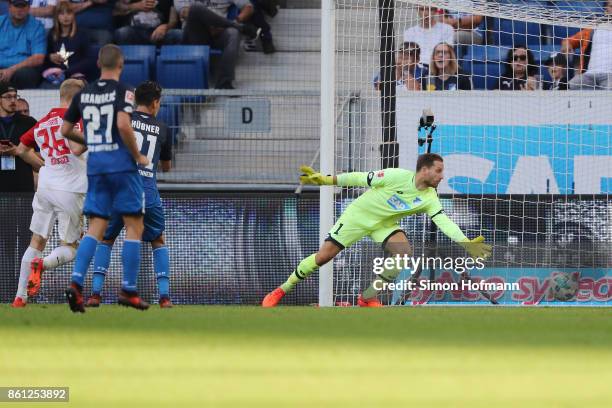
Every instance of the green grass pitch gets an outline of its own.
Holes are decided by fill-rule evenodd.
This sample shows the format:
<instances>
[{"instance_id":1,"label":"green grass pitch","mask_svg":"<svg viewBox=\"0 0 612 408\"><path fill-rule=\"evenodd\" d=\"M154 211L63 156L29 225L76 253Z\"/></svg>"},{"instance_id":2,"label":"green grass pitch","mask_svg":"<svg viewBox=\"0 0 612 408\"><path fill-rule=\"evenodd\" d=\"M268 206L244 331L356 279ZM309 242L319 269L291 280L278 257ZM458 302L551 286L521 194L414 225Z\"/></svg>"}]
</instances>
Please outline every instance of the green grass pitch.
<instances>
[{"instance_id":1,"label":"green grass pitch","mask_svg":"<svg viewBox=\"0 0 612 408\"><path fill-rule=\"evenodd\" d=\"M70 404L22 403L15 406L146 407L381 407L403 406L428 407L612 407L612 312L611 308L391 308L382 309L282 307L270 310L252 307L177 307L168 311L154 307L146 313L107 305L78 316L69 312L66 305L31 305L19 311L0 305L0 338L1 386L70 386Z\"/></svg>"}]
</instances>

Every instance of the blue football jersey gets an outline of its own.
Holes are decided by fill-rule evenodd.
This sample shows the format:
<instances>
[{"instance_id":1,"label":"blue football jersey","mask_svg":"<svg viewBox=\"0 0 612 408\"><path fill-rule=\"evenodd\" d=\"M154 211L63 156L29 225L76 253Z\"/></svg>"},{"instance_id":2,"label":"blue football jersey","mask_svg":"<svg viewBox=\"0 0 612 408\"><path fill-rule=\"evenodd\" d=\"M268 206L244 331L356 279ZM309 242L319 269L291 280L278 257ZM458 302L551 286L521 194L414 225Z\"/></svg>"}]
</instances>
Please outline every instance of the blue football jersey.
<instances>
[{"instance_id":1,"label":"blue football jersey","mask_svg":"<svg viewBox=\"0 0 612 408\"><path fill-rule=\"evenodd\" d=\"M172 142L169 134L167 125L148 114L139 111L135 111L132 116L132 125L140 151L145 156L149 159L149 165L145 166L138 165L138 170L143 179L143 183L145 194L145 201L147 207L155 206L161 203L156 181L156 176L159 160L171 160L172 148Z\"/></svg>"},{"instance_id":2,"label":"blue football jersey","mask_svg":"<svg viewBox=\"0 0 612 408\"><path fill-rule=\"evenodd\" d=\"M64 115L64 119L72 123L78 123L79 119L83 119L84 135L89 154L87 164L88 175L105 174L138 170L136 162L123 143L117 127L117 116L119 112L132 113L134 101L134 93L124 85L116 81L104 79L88 84L83 90L74 97L70 106Z\"/></svg>"}]
</instances>

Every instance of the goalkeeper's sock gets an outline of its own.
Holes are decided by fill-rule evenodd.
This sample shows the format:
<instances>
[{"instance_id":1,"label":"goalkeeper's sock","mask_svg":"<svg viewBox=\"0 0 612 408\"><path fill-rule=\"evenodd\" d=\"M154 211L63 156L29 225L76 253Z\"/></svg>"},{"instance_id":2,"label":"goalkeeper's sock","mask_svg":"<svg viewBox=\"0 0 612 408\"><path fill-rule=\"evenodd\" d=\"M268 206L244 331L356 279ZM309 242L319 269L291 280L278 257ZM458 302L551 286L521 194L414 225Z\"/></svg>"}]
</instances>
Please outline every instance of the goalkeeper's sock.
<instances>
[{"instance_id":1,"label":"goalkeeper's sock","mask_svg":"<svg viewBox=\"0 0 612 408\"><path fill-rule=\"evenodd\" d=\"M169 275L170 271L169 252L167 246L163 246L153 250L153 255L154 269L157 279L160 298L165 297L169 297Z\"/></svg>"},{"instance_id":2,"label":"goalkeeper's sock","mask_svg":"<svg viewBox=\"0 0 612 408\"><path fill-rule=\"evenodd\" d=\"M81 287L82 287L91 261L94 256L98 242L98 240L90 235L85 235L81 241L77 251L72 276L72 281Z\"/></svg>"},{"instance_id":3,"label":"goalkeeper's sock","mask_svg":"<svg viewBox=\"0 0 612 408\"><path fill-rule=\"evenodd\" d=\"M66 245L62 245L57 247L47 256L43 259L44 270L54 269L61 265L65 264L73 260L76 254L76 249L71 246Z\"/></svg>"},{"instance_id":4,"label":"goalkeeper's sock","mask_svg":"<svg viewBox=\"0 0 612 408\"><path fill-rule=\"evenodd\" d=\"M315 261L315 253L305 258L301 261L296 269L289 277L287 281L280 286L286 294L293 289L297 283L303 280L313 273L313 272L319 268Z\"/></svg>"},{"instance_id":5,"label":"goalkeeper's sock","mask_svg":"<svg viewBox=\"0 0 612 408\"><path fill-rule=\"evenodd\" d=\"M385 269L374 281L362 294L362 298L367 300L375 298L382 289L385 283L390 283L394 282L396 278L399 274L402 269L394 267L393 268Z\"/></svg>"},{"instance_id":6,"label":"goalkeeper's sock","mask_svg":"<svg viewBox=\"0 0 612 408\"><path fill-rule=\"evenodd\" d=\"M105 280L105 276L108 271L111 259L112 245L104 243L100 243L97 247L94 259L94 270L92 282L92 293L99 295L101 293Z\"/></svg>"},{"instance_id":7,"label":"goalkeeper's sock","mask_svg":"<svg viewBox=\"0 0 612 408\"><path fill-rule=\"evenodd\" d=\"M20 274L18 284L18 288L16 296L21 298L25 300L27 297L27 286L29 277L31 270L31 263L33 259L42 255L42 252L29 246L26 250L22 258L20 268Z\"/></svg>"},{"instance_id":8,"label":"goalkeeper's sock","mask_svg":"<svg viewBox=\"0 0 612 408\"><path fill-rule=\"evenodd\" d=\"M132 240L126 239L124 242L122 254L123 272L123 276L122 289L126 292L133 293L137 291L137 281L140 265L140 252L141 242L138 240Z\"/></svg>"}]
</instances>

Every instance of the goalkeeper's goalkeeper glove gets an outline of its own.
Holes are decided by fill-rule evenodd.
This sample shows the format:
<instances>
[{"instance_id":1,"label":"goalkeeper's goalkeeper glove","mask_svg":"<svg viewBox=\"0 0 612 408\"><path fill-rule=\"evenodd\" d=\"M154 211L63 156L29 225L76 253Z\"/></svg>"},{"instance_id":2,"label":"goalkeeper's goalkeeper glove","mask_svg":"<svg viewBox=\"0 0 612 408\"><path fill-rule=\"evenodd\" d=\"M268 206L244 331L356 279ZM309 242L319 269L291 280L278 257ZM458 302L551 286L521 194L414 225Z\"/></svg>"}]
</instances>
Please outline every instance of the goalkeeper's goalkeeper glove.
<instances>
[{"instance_id":1,"label":"goalkeeper's goalkeeper glove","mask_svg":"<svg viewBox=\"0 0 612 408\"><path fill-rule=\"evenodd\" d=\"M333 176L325 176L317 172L309 166L301 166L300 171L304 173L300 177L300 182L303 184L328 185L333 185Z\"/></svg>"},{"instance_id":2,"label":"goalkeeper's goalkeeper glove","mask_svg":"<svg viewBox=\"0 0 612 408\"><path fill-rule=\"evenodd\" d=\"M491 255L492 247L484 242L485 238L483 236L479 236L471 240L458 243L474 258L481 258L486 259Z\"/></svg>"}]
</instances>

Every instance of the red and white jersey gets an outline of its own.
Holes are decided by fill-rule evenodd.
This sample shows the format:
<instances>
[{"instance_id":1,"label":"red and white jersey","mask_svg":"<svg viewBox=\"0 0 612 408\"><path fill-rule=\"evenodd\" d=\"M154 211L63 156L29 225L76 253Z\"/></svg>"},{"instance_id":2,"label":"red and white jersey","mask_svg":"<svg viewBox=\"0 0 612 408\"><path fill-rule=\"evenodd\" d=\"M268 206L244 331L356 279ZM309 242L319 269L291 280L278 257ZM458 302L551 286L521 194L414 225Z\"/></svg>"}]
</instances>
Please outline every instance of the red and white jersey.
<instances>
[{"instance_id":1,"label":"red and white jersey","mask_svg":"<svg viewBox=\"0 0 612 408\"><path fill-rule=\"evenodd\" d=\"M34 126L27 132L21 136L20 140L24 145L34 148L37 144L45 164L40 170L39 174L38 189L48 189L80 193L87 193L86 161L84 156L79 157L72 153L67 140L61 134L61 129L66 108L54 108ZM75 126L78 130L82 130L82 124L78 122Z\"/></svg>"}]
</instances>

